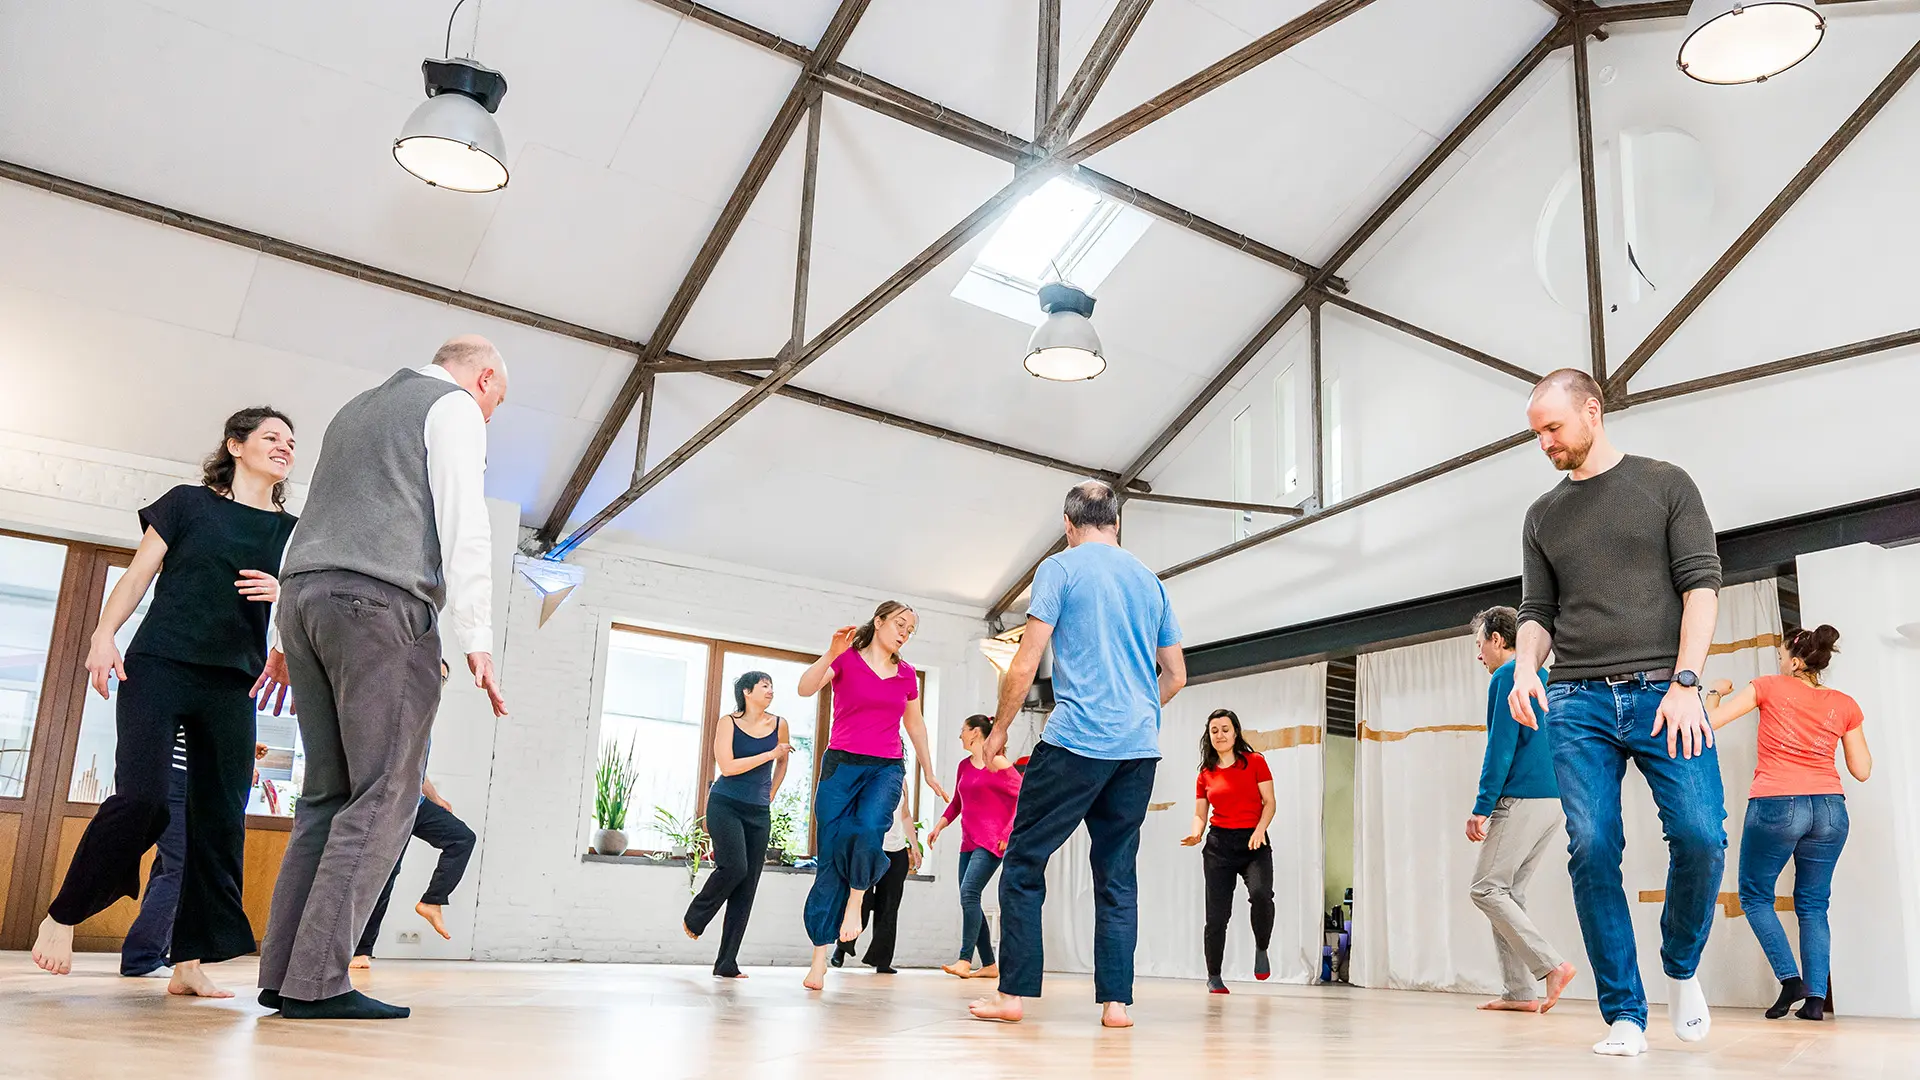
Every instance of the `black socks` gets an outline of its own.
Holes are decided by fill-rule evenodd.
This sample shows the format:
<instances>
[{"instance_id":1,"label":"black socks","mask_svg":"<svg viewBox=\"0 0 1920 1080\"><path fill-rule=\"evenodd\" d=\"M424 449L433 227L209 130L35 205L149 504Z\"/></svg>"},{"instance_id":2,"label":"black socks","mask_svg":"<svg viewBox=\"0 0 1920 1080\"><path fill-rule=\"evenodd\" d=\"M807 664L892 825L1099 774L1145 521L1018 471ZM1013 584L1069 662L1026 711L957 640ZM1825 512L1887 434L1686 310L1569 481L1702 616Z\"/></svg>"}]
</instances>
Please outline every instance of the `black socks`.
<instances>
[{"instance_id":1,"label":"black socks","mask_svg":"<svg viewBox=\"0 0 1920 1080\"><path fill-rule=\"evenodd\" d=\"M1804 983L1801 977L1795 976L1781 981L1780 995L1775 1004L1766 1010L1765 1015L1767 1019L1779 1019L1785 1017L1795 1003L1806 997Z\"/></svg>"},{"instance_id":2,"label":"black socks","mask_svg":"<svg viewBox=\"0 0 1920 1080\"><path fill-rule=\"evenodd\" d=\"M1226 994L1230 993L1223 980L1219 975L1210 975L1207 980L1208 992L1214 994Z\"/></svg>"},{"instance_id":3,"label":"black socks","mask_svg":"<svg viewBox=\"0 0 1920 1080\"><path fill-rule=\"evenodd\" d=\"M1799 1018L1816 1021L1824 1020L1826 999L1819 997L1810 997L1805 1000L1796 1014Z\"/></svg>"},{"instance_id":4,"label":"black socks","mask_svg":"<svg viewBox=\"0 0 1920 1080\"><path fill-rule=\"evenodd\" d=\"M280 1011L283 1000L279 991L270 989L261 989L257 999L260 1005L274 1011Z\"/></svg>"},{"instance_id":5,"label":"black socks","mask_svg":"<svg viewBox=\"0 0 1920 1080\"><path fill-rule=\"evenodd\" d=\"M349 991L343 994L315 1001L303 1001L282 997L280 1003L281 1015L289 1019L338 1019L361 1020L403 1019L410 1016L410 1008L386 1004L356 991Z\"/></svg>"},{"instance_id":6,"label":"black socks","mask_svg":"<svg viewBox=\"0 0 1920 1080\"><path fill-rule=\"evenodd\" d=\"M1267 950L1263 948L1257 950L1254 963L1254 974L1256 979L1264 981L1270 977L1270 965Z\"/></svg>"}]
</instances>

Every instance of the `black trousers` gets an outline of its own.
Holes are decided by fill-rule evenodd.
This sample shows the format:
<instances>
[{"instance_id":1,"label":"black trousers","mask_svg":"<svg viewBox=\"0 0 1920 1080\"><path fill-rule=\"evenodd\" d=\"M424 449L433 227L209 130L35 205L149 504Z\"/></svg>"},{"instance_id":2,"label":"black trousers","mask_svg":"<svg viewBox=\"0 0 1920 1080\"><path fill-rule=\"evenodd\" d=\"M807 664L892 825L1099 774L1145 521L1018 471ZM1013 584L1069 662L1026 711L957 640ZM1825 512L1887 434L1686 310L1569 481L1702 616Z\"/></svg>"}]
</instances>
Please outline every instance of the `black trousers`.
<instances>
[{"instance_id":1,"label":"black trousers","mask_svg":"<svg viewBox=\"0 0 1920 1080\"><path fill-rule=\"evenodd\" d=\"M768 806L753 806L719 795L709 795L705 823L713 844L714 869L683 915L686 929L701 935L723 904L727 907L713 973L718 976L731 977L739 974L737 956L747 926L762 871L770 835L770 812Z\"/></svg>"},{"instance_id":2,"label":"black trousers","mask_svg":"<svg viewBox=\"0 0 1920 1080\"><path fill-rule=\"evenodd\" d=\"M877 969L892 968L897 939L898 915L910 869L910 858L908 848L885 852L890 862L881 879L862 895L862 928L871 924L873 932L862 962ZM856 942L842 942L837 947L843 955L852 955Z\"/></svg>"},{"instance_id":3,"label":"black trousers","mask_svg":"<svg viewBox=\"0 0 1920 1080\"><path fill-rule=\"evenodd\" d=\"M420 903L445 906L462 879L476 843L476 834L450 811L421 797L410 835L422 840L439 851L439 860ZM355 950L357 956L371 956L402 865L397 861Z\"/></svg>"},{"instance_id":4,"label":"black trousers","mask_svg":"<svg viewBox=\"0 0 1920 1080\"><path fill-rule=\"evenodd\" d=\"M1253 934L1257 949L1264 950L1269 946L1275 916L1271 844L1266 842L1256 850L1248 850L1247 843L1254 830L1210 827L1203 849L1203 866L1205 878L1205 915L1204 948L1208 975L1217 978L1221 974L1227 930L1230 919L1237 878L1244 879L1248 890Z\"/></svg>"},{"instance_id":5,"label":"black trousers","mask_svg":"<svg viewBox=\"0 0 1920 1080\"><path fill-rule=\"evenodd\" d=\"M245 794L251 787L254 763L255 711L249 692L254 679L241 670L185 663L137 653L125 659L127 678L119 685L116 706L117 738L114 793L102 803L85 831L49 915L58 923L75 926L124 897L138 896L140 861L167 829L173 751L177 733L184 731L187 744L186 841L171 949L172 961L218 962L254 952L255 940L241 900L245 833Z\"/></svg>"}]
</instances>

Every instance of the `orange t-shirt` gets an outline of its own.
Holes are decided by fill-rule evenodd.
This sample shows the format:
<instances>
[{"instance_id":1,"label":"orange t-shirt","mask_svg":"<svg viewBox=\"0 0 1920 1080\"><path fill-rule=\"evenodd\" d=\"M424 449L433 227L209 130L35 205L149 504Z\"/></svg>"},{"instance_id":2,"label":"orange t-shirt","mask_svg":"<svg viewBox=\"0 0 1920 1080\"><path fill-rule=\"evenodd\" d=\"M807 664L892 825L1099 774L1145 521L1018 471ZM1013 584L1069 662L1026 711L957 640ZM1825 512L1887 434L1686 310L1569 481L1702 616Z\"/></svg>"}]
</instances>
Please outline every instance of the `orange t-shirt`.
<instances>
[{"instance_id":1,"label":"orange t-shirt","mask_svg":"<svg viewBox=\"0 0 1920 1080\"><path fill-rule=\"evenodd\" d=\"M1848 694L1828 688L1810 686L1796 677L1776 675L1757 678L1753 683L1760 712L1757 767L1749 798L1844 793L1835 762L1837 744L1844 735L1864 723L1859 705Z\"/></svg>"}]
</instances>

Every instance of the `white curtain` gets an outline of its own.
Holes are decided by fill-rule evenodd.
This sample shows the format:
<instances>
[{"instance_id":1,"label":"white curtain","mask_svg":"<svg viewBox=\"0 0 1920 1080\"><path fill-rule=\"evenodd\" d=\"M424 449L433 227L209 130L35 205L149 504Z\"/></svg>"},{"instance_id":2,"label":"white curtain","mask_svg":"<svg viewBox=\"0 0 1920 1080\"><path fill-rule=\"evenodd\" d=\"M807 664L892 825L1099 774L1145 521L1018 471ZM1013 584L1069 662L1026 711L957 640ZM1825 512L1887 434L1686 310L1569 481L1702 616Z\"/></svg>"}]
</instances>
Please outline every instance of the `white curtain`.
<instances>
[{"instance_id":1,"label":"white curtain","mask_svg":"<svg viewBox=\"0 0 1920 1080\"><path fill-rule=\"evenodd\" d=\"M1479 848L1464 838L1464 823L1473 806L1485 743L1486 696L1490 678L1477 661L1472 637L1454 638L1358 656L1356 711L1359 730L1355 783L1355 872L1351 974L1356 985L1421 990L1498 992L1500 977L1489 925L1468 896ZM1565 881L1563 853L1558 868L1543 866L1529 895L1529 908L1541 908L1549 880ZM1564 951L1577 951L1579 938L1542 928Z\"/></svg>"},{"instance_id":2,"label":"white curtain","mask_svg":"<svg viewBox=\"0 0 1920 1080\"><path fill-rule=\"evenodd\" d=\"M1472 808L1484 747L1487 676L1476 660L1472 638L1462 637L1360 656L1356 705L1361 729L1356 776L1354 982L1367 986L1494 993L1500 987L1490 927L1467 895L1478 848L1463 837L1464 820ZM1649 999L1664 1002L1666 985L1659 961L1659 920L1667 867L1666 845L1650 793L1636 769L1628 768L1622 796L1627 848L1622 870ZM1775 670L1772 651L1780 632L1777 590L1770 580L1723 589L1714 645L1702 679L1732 679L1737 686ZM1700 971L1713 1004L1750 1006L1770 1003L1776 986L1744 922L1727 917L1725 903L1715 911L1715 923ZM1573 908L1564 848L1557 845L1539 866L1528 895L1528 910L1544 934L1582 970L1568 994L1591 999L1594 993ZM1721 889L1725 902L1735 898L1740 825L1755 761L1755 726L1750 719L1723 730L1717 739L1727 799L1729 846Z\"/></svg>"},{"instance_id":3,"label":"white curtain","mask_svg":"<svg viewBox=\"0 0 1920 1080\"><path fill-rule=\"evenodd\" d=\"M1143 828L1139 860L1140 930L1135 969L1140 976L1203 978L1204 885L1199 847L1185 848L1178 843L1190 828L1201 738L1208 713L1220 707L1235 710L1253 745L1264 753L1273 774L1278 809L1268 832L1273 847L1276 920L1269 952L1274 980L1301 983L1318 978L1322 940L1320 904L1323 896L1322 753L1325 707L1325 664L1316 664L1188 687L1165 709L1153 804ZM1084 973L1092 968L1092 884L1087 862L1086 834L1082 829L1060 850L1049 867L1044 927L1048 969ZM1224 969L1229 980L1250 977L1253 946L1243 887L1236 897Z\"/></svg>"}]
</instances>

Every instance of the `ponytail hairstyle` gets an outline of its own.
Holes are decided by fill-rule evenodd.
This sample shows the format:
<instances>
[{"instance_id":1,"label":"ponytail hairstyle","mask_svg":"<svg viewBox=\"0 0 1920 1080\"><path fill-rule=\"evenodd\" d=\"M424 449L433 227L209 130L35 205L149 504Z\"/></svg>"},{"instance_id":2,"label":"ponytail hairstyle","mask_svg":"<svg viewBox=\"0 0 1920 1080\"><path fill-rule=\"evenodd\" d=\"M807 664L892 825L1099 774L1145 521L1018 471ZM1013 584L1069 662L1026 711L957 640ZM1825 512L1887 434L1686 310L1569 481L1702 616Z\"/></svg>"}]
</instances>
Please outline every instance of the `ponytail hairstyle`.
<instances>
[{"instance_id":1,"label":"ponytail hairstyle","mask_svg":"<svg viewBox=\"0 0 1920 1080\"><path fill-rule=\"evenodd\" d=\"M1814 629L1797 628L1788 632L1783 643L1789 655L1801 661L1807 670L1817 675L1825 670L1836 650L1840 634L1836 628L1827 624L1823 624Z\"/></svg>"},{"instance_id":2,"label":"ponytail hairstyle","mask_svg":"<svg viewBox=\"0 0 1920 1080\"><path fill-rule=\"evenodd\" d=\"M994 718L984 714L975 714L968 717L963 723L963 727L977 731L983 736L990 736L994 727Z\"/></svg>"},{"instance_id":3,"label":"ponytail hairstyle","mask_svg":"<svg viewBox=\"0 0 1920 1080\"><path fill-rule=\"evenodd\" d=\"M1210 732L1212 720L1224 717L1230 720L1234 735L1233 751L1236 756L1236 766L1245 767L1246 756L1255 752L1244 736L1240 719L1235 712L1229 709L1221 708L1210 713L1201 737L1201 772L1220 767L1219 755L1212 743Z\"/></svg>"},{"instance_id":4,"label":"ponytail hairstyle","mask_svg":"<svg viewBox=\"0 0 1920 1080\"><path fill-rule=\"evenodd\" d=\"M744 716L746 709L745 696L763 682L772 682L771 676L766 673L758 671L747 671L737 678L733 685L736 708L733 715Z\"/></svg>"},{"instance_id":5,"label":"ponytail hairstyle","mask_svg":"<svg viewBox=\"0 0 1920 1080\"><path fill-rule=\"evenodd\" d=\"M894 600L888 600L878 606L869 621L856 630L850 646L856 651L862 651L873 643L875 637L877 625L890 619L901 611L913 612L912 608L905 604ZM891 659L897 665L902 661L898 652L891 654Z\"/></svg>"},{"instance_id":6,"label":"ponytail hairstyle","mask_svg":"<svg viewBox=\"0 0 1920 1080\"><path fill-rule=\"evenodd\" d=\"M279 419L292 431L293 423L289 417L270 406L257 406L243 409L234 413L226 420L220 445L203 461L203 485L219 494L230 497L237 464L227 445L229 441L244 443L267 419ZM274 484L271 493L271 498L276 508L284 511L286 480Z\"/></svg>"}]
</instances>

